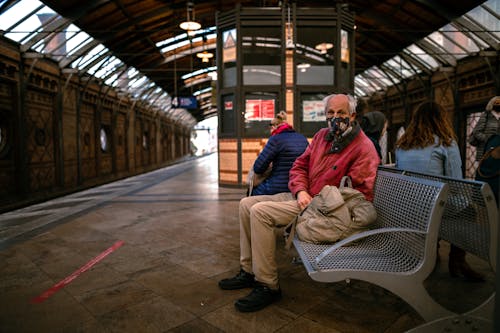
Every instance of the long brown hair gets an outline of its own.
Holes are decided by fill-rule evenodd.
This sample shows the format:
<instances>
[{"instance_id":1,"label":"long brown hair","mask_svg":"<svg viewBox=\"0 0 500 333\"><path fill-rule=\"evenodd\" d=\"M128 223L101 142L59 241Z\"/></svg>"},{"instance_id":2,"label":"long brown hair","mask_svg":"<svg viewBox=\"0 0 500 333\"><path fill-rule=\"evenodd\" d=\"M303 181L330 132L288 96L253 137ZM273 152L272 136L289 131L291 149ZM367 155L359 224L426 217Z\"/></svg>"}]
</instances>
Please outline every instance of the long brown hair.
<instances>
[{"instance_id":1,"label":"long brown hair","mask_svg":"<svg viewBox=\"0 0 500 333\"><path fill-rule=\"evenodd\" d=\"M396 146L404 150L415 148L423 148L434 144L435 142L434 134L439 138L439 144L446 146L450 146L453 140L457 140L453 129L446 115L443 107L439 104L432 101L428 101L420 104L412 115L410 123L405 132L397 142Z\"/></svg>"}]
</instances>

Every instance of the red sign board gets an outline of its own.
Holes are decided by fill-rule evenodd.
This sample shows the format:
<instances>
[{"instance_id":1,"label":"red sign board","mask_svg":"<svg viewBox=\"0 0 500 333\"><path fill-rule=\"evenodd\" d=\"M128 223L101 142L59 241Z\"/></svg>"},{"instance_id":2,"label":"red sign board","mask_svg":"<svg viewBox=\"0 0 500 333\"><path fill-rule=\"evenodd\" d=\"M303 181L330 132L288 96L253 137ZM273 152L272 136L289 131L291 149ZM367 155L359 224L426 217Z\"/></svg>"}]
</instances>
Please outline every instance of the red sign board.
<instances>
[{"instance_id":1,"label":"red sign board","mask_svg":"<svg viewBox=\"0 0 500 333\"><path fill-rule=\"evenodd\" d=\"M250 99L246 100L245 113L245 118L248 120L269 120L274 118L275 104L274 100Z\"/></svg>"}]
</instances>

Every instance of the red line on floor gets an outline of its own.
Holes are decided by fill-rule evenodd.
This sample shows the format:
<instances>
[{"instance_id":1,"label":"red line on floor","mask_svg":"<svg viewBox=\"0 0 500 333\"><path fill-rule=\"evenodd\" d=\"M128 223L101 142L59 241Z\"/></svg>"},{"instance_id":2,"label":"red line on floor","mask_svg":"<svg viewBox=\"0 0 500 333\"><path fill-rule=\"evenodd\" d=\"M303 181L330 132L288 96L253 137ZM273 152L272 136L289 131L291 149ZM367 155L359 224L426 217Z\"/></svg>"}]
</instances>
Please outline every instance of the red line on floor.
<instances>
[{"instance_id":1,"label":"red line on floor","mask_svg":"<svg viewBox=\"0 0 500 333\"><path fill-rule=\"evenodd\" d=\"M89 269L108 255L123 245L124 241L120 240L115 243L110 247L106 250L88 262L70 275L65 278L38 296L34 298L29 302L33 303L40 303L46 300L60 289L64 287L70 283L80 275Z\"/></svg>"}]
</instances>

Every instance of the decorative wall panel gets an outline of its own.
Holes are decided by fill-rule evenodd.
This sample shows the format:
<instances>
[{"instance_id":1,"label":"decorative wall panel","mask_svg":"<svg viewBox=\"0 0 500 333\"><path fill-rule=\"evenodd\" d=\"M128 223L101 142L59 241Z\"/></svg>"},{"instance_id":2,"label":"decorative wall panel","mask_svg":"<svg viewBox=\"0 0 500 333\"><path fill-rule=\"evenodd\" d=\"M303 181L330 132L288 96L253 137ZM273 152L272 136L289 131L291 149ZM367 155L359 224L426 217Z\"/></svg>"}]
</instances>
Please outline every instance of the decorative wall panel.
<instances>
[{"instance_id":1,"label":"decorative wall panel","mask_svg":"<svg viewBox=\"0 0 500 333\"><path fill-rule=\"evenodd\" d=\"M64 90L63 97L62 126L63 154L64 184L65 187L70 187L78 185L78 162L77 139L77 104L76 106L77 96L76 98L78 92L75 86L71 85Z\"/></svg>"},{"instance_id":2,"label":"decorative wall panel","mask_svg":"<svg viewBox=\"0 0 500 333\"><path fill-rule=\"evenodd\" d=\"M82 177L84 181L90 179L95 178L97 174L96 169L96 150L97 144L96 144L95 111L96 106L85 102L81 106L79 123L80 139L80 151L81 171Z\"/></svg>"},{"instance_id":3,"label":"decorative wall panel","mask_svg":"<svg viewBox=\"0 0 500 333\"><path fill-rule=\"evenodd\" d=\"M26 98L26 137L29 177L29 186L31 191L39 191L45 189L49 189L56 186L55 177L56 172L54 143L55 137L54 124L55 96L53 93L36 90L28 90Z\"/></svg>"},{"instance_id":4,"label":"decorative wall panel","mask_svg":"<svg viewBox=\"0 0 500 333\"><path fill-rule=\"evenodd\" d=\"M138 118L136 118L135 121L135 133L134 131L135 137L135 167L137 168L141 168L143 164L143 146L147 145L147 141L144 135L142 128L142 121Z\"/></svg>"},{"instance_id":5,"label":"decorative wall panel","mask_svg":"<svg viewBox=\"0 0 500 333\"><path fill-rule=\"evenodd\" d=\"M9 197L14 195L17 189L16 182L16 169L13 151L18 148L18 144L15 142L14 129L14 123L15 113L14 115L16 97L15 92L15 86L13 83L3 82L0 81L0 201L9 200Z\"/></svg>"},{"instance_id":6,"label":"decorative wall panel","mask_svg":"<svg viewBox=\"0 0 500 333\"><path fill-rule=\"evenodd\" d=\"M455 104L453 98L453 94L454 88L452 84L447 80L435 86L434 94L435 96L435 102L439 103L441 105L446 109L448 110L453 109L453 108Z\"/></svg>"},{"instance_id":7,"label":"decorative wall panel","mask_svg":"<svg viewBox=\"0 0 500 333\"><path fill-rule=\"evenodd\" d=\"M127 167L126 156L126 114L119 112L116 117L115 136L116 163L116 172L122 172L126 171Z\"/></svg>"},{"instance_id":8,"label":"decorative wall panel","mask_svg":"<svg viewBox=\"0 0 500 333\"><path fill-rule=\"evenodd\" d=\"M158 162L157 158L158 154L157 147L157 140L156 142L157 134L157 128L156 123L150 121L149 128L149 149L148 153L149 157L149 161L148 164L155 164Z\"/></svg>"},{"instance_id":9,"label":"decorative wall panel","mask_svg":"<svg viewBox=\"0 0 500 333\"><path fill-rule=\"evenodd\" d=\"M190 128L185 128L181 122L173 126L167 114L153 110L147 105L137 107L137 100L116 94L112 87L106 87L107 93L102 95L103 87L100 82L86 80L83 73L63 73L56 62L42 57L34 59L22 57L18 47L0 38L0 212L21 207L40 200L47 200L62 194L162 167L190 153L189 148ZM103 126L108 130L106 152L101 151L101 130ZM162 123L166 126L163 135L159 132Z\"/></svg>"}]
</instances>

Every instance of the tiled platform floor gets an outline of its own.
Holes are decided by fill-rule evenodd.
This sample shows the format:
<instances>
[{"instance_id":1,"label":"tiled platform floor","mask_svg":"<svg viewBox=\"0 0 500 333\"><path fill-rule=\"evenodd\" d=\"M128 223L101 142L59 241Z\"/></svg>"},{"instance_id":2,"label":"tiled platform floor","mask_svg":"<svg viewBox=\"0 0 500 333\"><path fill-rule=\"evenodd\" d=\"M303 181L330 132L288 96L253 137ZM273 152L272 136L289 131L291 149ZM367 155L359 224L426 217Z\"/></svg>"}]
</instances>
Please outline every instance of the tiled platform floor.
<instances>
[{"instance_id":1,"label":"tiled platform floor","mask_svg":"<svg viewBox=\"0 0 500 333\"><path fill-rule=\"evenodd\" d=\"M217 186L217 155L213 155L185 162L160 170L20 210L0 215L0 333L29 332L238 332L341 332L345 333L376 332L403 332L424 322L407 304L381 288L362 282L323 284L311 281L302 266L291 263L295 253L284 251L282 239L277 232L278 259L283 299L257 313L238 313L232 303L249 291L222 291L217 286L218 279L234 275L238 271L239 231L237 216L238 200L245 195L243 189L225 188ZM427 282L429 292L450 309L465 311L478 305L494 290L494 275L483 262L468 255L470 263L487 276L487 283L470 283L458 278L450 278L446 269L448 245L441 241L440 263ZM32 303L33 299L65 279L118 241L124 243L67 284L42 302Z\"/></svg>"}]
</instances>

